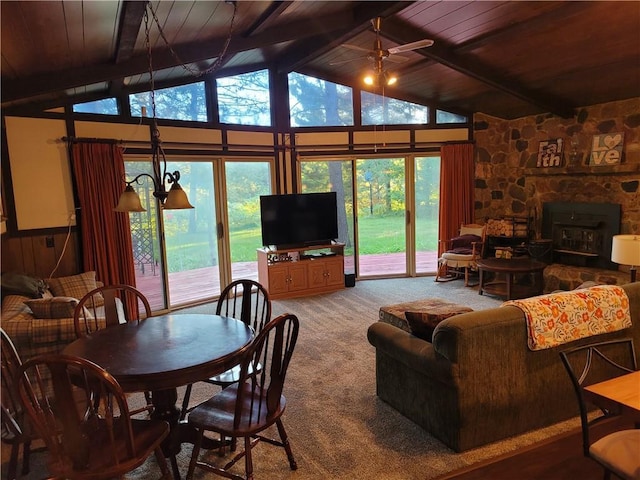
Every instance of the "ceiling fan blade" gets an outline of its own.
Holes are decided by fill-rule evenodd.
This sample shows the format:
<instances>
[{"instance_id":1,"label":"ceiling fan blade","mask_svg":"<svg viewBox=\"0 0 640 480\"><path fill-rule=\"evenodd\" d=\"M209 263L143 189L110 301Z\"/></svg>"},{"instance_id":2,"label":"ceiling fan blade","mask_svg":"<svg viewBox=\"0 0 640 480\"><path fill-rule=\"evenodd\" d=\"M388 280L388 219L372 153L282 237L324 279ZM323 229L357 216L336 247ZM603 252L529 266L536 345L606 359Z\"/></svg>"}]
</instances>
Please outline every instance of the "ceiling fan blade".
<instances>
[{"instance_id":1,"label":"ceiling fan blade","mask_svg":"<svg viewBox=\"0 0 640 480\"><path fill-rule=\"evenodd\" d=\"M410 58L395 54L391 55L391 54L383 59L385 60L385 61L393 63L403 63L409 60L409 59Z\"/></svg>"},{"instance_id":2,"label":"ceiling fan blade","mask_svg":"<svg viewBox=\"0 0 640 480\"><path fill-rule=\"evenodd\" d=\"M339 45L348 49L359 51L367 52L368 53L372 53L372 50L370 49L358 46L359 45L347 44L346 43L344 44Z\"/></svg>"},{"instance_id":3,"label":"ceiling fan blade","mask_svg":"<svg viewBox=\"0 0 640 480\"><path fill-rule=\"evenodd\" d=\"M425 39L409 43L395 47L389 48L388 51L390 54L394 54L399 53L416 50L417 49L429 47L433 45L433 40L429 39Z\"/></svg>"},{"instance_id":4,"label":"ceiling fan blade","mask_svg":"<svg viewBox=\"0 0 640 480\"><path fill-rule=\"evenodd\" d=\"M341 65L355 61L368 58L366 57L368 56L358 56L360 57L356 57L349 59L331 62L328 64L334 66Z\"/></svg>"}]
</instances>

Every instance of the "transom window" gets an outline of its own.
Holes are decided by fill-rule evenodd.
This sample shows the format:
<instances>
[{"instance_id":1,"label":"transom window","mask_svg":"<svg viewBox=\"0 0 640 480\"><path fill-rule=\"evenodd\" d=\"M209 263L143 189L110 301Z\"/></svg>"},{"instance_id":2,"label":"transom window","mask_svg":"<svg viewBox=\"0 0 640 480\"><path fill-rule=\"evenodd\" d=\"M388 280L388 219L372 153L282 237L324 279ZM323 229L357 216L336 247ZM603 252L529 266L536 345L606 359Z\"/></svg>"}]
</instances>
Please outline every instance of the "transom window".
<instances>
[{"instance_id":1,"label":"transom window","mask_svg":"<svg viewBox=\"0 0 640 480\"><path fill-rule=\"evenodd\" d=\"M270 87L268 69L216 79L219 117L221 123L258 126L271 126Z\"/></svg>"},{"instance_id":2,"label":"transom window","mask_svg":"<svg viewBox=\"0 0 640 480\"><path fill-rule=\"evenodd\" d=\"M198 82L190 84L155 90L156 118L191 121L207 122L207 112L205 86L204 82ZM143 116L142 113L143 106L146 110L146 116L152 117L152 108L151 93L148 91L129 95L129 99L131 111L131 115L135 117Z\"/></svg>"},{"instance_id":3,"label":"transom window","mask_svg":"<svg viewBox=\"0 0 640 480\"><path fill-rule=\"evenodd\" d=\"M293 72L288 75L290 121L291 127L345 126L354 126L353 103L353 90L349 87L298 73Z\"/></svg>"}]
</instances>

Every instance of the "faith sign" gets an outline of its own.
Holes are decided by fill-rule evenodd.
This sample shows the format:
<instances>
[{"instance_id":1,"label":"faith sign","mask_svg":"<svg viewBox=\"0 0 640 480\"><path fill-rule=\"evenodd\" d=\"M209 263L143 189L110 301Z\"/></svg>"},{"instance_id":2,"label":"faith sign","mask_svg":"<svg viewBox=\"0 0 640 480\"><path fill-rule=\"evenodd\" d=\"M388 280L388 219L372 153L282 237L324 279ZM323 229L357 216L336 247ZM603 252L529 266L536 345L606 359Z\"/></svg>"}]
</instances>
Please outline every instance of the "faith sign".
<instances>
[{"instance_id":1,"label":"faith sign","mask_svg":"<svg viewBox=\"0 0 640 480\"><path fill-rule=\"evenodd\" d=\"M563 139L561 138L542 141L539 144L537 160L537 167L557 167L561 166L563 157Z\"/></svg>"},{"instance_id":2,"label":"faith sign","mask_svg":"<svg viewBox=\"0 0 640 480\"><path fill-rule=\"evenodd\" d=\"M596 135L593 138L592 148L589 165L598 166L615 165L621 162L623 147L623 133L612 133L614 134Z\"/></svg>"}]
</instances>

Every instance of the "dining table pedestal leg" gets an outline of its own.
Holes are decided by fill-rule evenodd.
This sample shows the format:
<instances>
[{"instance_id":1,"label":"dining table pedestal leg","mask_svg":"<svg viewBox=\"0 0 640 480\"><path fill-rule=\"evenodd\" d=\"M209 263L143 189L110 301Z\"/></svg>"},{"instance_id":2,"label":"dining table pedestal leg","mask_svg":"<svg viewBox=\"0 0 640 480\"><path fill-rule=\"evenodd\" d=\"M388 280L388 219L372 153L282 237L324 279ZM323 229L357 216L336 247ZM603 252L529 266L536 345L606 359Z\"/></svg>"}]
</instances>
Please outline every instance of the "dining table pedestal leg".
<instances>
[{"instance_id":1,"label":"dining table pedestal leg","mask_svg":"<svg viewBox=\"0 0 640 480\"><path fill-rule=\"evenodd\" d=\"M150 416L154 419L168 421L170 428L170 434L164 441L162 447L165 457L169 458L172 468L174 480L180 480L180 475L177 463L176 456L180 451L182 442L180 431L180 411L177 407L177 389L168 389L166 390L158 390L152 392L152 401L154 408Z\"/></svg>"}]
</instances>

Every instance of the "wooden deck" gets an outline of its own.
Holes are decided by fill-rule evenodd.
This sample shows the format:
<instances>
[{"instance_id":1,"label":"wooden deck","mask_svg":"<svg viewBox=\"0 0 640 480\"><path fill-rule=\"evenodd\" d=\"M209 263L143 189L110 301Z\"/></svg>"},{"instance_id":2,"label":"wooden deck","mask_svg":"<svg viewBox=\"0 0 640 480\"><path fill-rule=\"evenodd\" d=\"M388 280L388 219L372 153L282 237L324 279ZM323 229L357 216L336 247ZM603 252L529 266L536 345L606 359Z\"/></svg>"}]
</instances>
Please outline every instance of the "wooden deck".
<instances>
[{"instance_id":1,"label":"wooden deck","mask_svg":"<svg viewBox=\"0 0 640 480\"><path fill-rule=\"evenodd\" d=\"M169 274L170 295L171 309L197 303L215 300L221 291L218 267L207 267ZM406 256L403 252L392 254L366 255L360 257L360 267L359 278L388 276L406 274ZM162 281L159 267L154 270L147 268L144 273L137 271L136 285L147 297L154 311L163 309L164 302L162 296ZM437 252L419 252L416 261L417 271L421 274L435 274L437 261ZM249 278L258 281L257 266L257 262L239 262L232 264L233 278ZM349 273L354 271L353 264L353 257L346 257L345 262L345 271Z\"/></svg>"}]
</instances>

